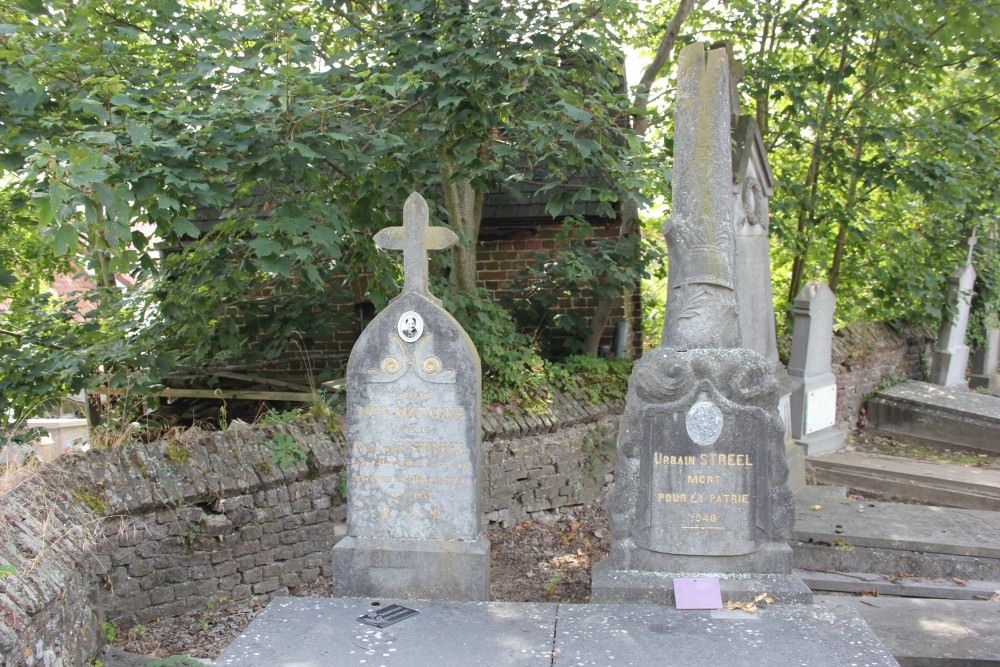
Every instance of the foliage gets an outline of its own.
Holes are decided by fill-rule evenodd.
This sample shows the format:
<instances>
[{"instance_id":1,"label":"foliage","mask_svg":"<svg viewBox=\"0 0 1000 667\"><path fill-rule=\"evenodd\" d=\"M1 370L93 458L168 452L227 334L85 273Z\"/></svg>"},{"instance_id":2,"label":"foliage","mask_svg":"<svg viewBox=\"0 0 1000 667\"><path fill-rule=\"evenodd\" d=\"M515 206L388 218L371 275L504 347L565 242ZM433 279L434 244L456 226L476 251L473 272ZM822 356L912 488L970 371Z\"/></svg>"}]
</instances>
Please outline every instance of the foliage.
<instances>
[{"instance_id":1,"label":"foliage","mask_svg":"<svg viewBox=\"0 0 1000 667\"><path fill-rule=\"evenodd\" d=\"M201 526L196 524L188 524L187 528L178 535L178 542L184 549L187 554L193 553L195 543L201 532Z\"/></svg>"},{"instance_id":2,"label":"foliage","mask_svg":"<svg viewBox=\"0 0 1000 667\"><path fill-rule=\"evenodd\" d=\"M306 454L290 435L283 433L277 433L272 440L264 443L265 447L273 452L270 463L277 465L280 470L284 470L295 465L296 462L302 462L306 460Z\"/></svg>"},{"instance_id":3,"label":"foliage","mask_svg":"<svg viewBox=\"0 0 1000 667\"><path fill-rule=\"evenodd\" d=\"M634 177L626 158L639 152L621 118L626 106L619 79L616 29L630 4L556 2L535 13L503 0L390 2L379 5L287 5L253 1L234 12L224 5L165 0L139 5L127 0L18 0L0 30L0 178L6 188L0 200L0 287L12 301L3 321L6 351L32 370L25 378L4 378L5 407L28 412L52 396L90 384L103 361L106 381L154 390L168 367L272 360L297 337L306 343L354 323L336 305L370 301L380 308L393 291L394 269L369 240L374 231L394 221L410 190L482 193L528 180L544 192L583 177L589 186L560 189L548 206L556 216L583 197L609 210L623 184ZM96 306L85 322L70 323L76 310L72 304L52 304L45 316L32 300L45 289L54 271L90 273L97 285L87 297ZM433 207L434 218L444 216L473 247L479 224L453 206ZM121 295L115 278L128 275L139 285ZM54 331L43 322L62 316Z\"/></svg>"},{"instance_id":4,"label":"foliage","mask_svg":"<svg viewBox=\"0 0 1000 667\"><path fill-rule=\"evenodd\" d=\"M85 489L74 489L71 494L74 500L82 504L95 513L103 516L107 511L108 507L106 499L99 493Z\"/></svg>"},{"instance_id":5,"label":"foliage","mask_svg":"<svg viewBox=\"0 0 1000 667\"><path fill-rule=\"evenodd\" d=\"M520 272L510 290L501 301L511 312L520 326L532 332L532 339L548 356L558 358L583 351L585 339L589 333L588 321L582 313L558 309L560 300L570 297L591 297L594 302L606 299L615 299L625 292L639 289L642 280L652 277L651 271L660 272L665 255L662 245L644 242L640 236L606 238L597 235L590 224L578 217L565 220L556 238L557 249L554 253L536 252L533 264Z\"/></svg>"},{"instance_id":6,"label":"foliage","mask_svg":"<svg viewBox=\"0 0 1000 667\"><path fill-rule=\"evenodd\" d=\"M175 440L170 440L165 450L165 457L171 461L180 464L185 464L189 462L193 454L193 450L186 445Z\"/></svg>"},{"instance_id":7,"label":"foliage","mask_svg":"<svg viewBox=\"0 0 1000 667\"><path fill-rule=\"evenodd\" d=\"M444 307L453 314L471 338L480 356L483 381L483 401L487 403L496 402L505 403L511 400L547 400L547 394L543 387L545 376L545 363L527 336L519 332L509 312L492 300L484 288L478 288L472 292L441 292Z\"/></svg>"},{"instance_id":8,"label":"foliage","mask_svg":"<svg viewBox=\"0 0 1000 667\"><path fill-rule=\"evenodd\" d=\"M549 365L547 375L548 380L554 388L568 395L594 405L625 399L627 384L632 368L632 361L625 359L592 357L587 355L575 355L567 358L561 363Z\"/></svg>"},{"instance_id":9,"label":"foliage","mask_svg":"<svg viewBox=\"0 0 1000 667\"><path fill-rule=\"evenodd\" d=\"M985 329L1000 328L1000 240L989 237L980 241L976 248L974 264L977 269L977 277L974 294L972 298L968 330L968 342L973 349L980 349L986 346Z\"/></svg>"},{"instance_id":10,"label":"foliage","mask_svg":"<svg viewBox=\"0 0 1000 667\"><path fill-rule=\"evenodd\" d=\"M302 416L302 412L298 409L279 411L272 408L262 415L258 423L262 426L273 426L278 424L287 423L296 420Z\"/></svg>"}]
</instances>

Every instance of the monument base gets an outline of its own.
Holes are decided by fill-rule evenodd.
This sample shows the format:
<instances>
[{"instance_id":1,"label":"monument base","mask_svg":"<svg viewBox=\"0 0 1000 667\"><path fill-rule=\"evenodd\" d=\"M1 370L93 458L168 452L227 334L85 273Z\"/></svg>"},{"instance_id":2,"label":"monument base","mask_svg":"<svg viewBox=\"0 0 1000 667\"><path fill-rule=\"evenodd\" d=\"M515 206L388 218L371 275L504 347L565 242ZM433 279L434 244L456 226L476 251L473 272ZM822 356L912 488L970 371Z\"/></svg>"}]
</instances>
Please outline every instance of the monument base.
<instances>
[{"instance_id":1,"label":"monument base","mask_svg":"<svg viewBox=\"0 0 1000 667\"><path fill-rule=\"evenodd\" d=\"M929 379L930 383L945 387L961 389L969 387L965 374L969 361L970 349L965 344L945 350L934 350L932 357Z\"/></svg>"},{"instance_id":2,"label":"monument base","mask_svg":"<svg viewBox=\"0 0 1000 667\"><path fill-rule=\"evenodd\" d=\"M332 580L332 592L333 596L374 598L463 600L489 600L490 570L490 542L484 535L475 541L445 540L427 540L353 537L347 536L333 547Z\"/></svg>"},{"instance_id":3,"label":"monument base","mask_svg":"<svg viewBox=\"0 0 1000 667\"><path fill-rule=\"evenodd\" d=\"M722 602L751 602L764 593L775 603L789 603L810 604L813 599L812 591L799 579L791 575L750 573L686 572L661 572L614 569L609 558L594 565L592 572L592 589L591 602L596 603L653 603L671 605L675 604L673 580L677 578L704 577L719 578Z\"/></svg>"},{"instance_id":4,"label":"monument base","mask_svg":"<svg viewBox=\"0 0 1000 667\"><path fill-rule=\"evenodd\" d=\"M986 375L971 374L968 385L971 390L982 389L995 396L1000 396L1000 373L994 373Z\"/></svg>"},{"instance_id":5,"label":"monument base","mask_svg":"<svg viewBox=\"0 0 1000 667\"><path fill-rule=\"evenodd\" d=\"M847 432L835 426L796 438L796 442L804 449L805 456L811 456L836 451L840 449L844 446L847 436Z\"/></svg>"}]
</instances>

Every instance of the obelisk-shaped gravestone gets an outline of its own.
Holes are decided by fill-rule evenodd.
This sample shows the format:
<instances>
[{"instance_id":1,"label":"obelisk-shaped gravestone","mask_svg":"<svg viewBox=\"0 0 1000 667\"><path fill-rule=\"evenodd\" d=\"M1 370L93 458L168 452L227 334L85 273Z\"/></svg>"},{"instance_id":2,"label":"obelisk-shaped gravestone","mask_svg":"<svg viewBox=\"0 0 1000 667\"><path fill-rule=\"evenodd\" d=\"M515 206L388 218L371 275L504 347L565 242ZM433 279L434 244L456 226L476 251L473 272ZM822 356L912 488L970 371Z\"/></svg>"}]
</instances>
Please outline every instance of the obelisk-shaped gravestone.
<instances>
[{"instance_id":1,"label":"obelisk-shaped gravestone","mask_svg":"<svg viewBox=\"0 0 1000 667\"><path fill-rule=\"evenodd\" d=\"M786 542L794 521L794 501L787 487L783 425L777 411L777 387L769 361L757 352L741 349L734 284L734 237L731 164L729 60L725 49L707 50L699 43L682 50L678 64L672 215L665 228L670 261L666 321L660 348L646 353L634 367L619 435L616 480L608 508L612 539L610 556L593 569L592 599L596 602L674 602L674 581L700 577L719 578L723 601L747 601L765 593L777 601L811 601L810 589L792 575L791 551Z\"/></svg>"},{"instance_id":2,"label":"obelisk-shaped gravestone","mask_svg":"<svg viewBox=\"0 0 1000 667\"><path fill-rule=\"evenodd\" d=\"M347 376L347 436L349 449L347 479L347 534L333 549L333 592L339 596L474 600L489 599L489 542L481 531L479 502L481 369L478 354L468 335L428 290L428 250L443 250L458 241L453 231L443 227L429 227L427 203L415 192L404 205L404 226L381 230L374 238L378 247L404 251L404 290L367 326L351 352Z\"/></svg>"}]
</instances>

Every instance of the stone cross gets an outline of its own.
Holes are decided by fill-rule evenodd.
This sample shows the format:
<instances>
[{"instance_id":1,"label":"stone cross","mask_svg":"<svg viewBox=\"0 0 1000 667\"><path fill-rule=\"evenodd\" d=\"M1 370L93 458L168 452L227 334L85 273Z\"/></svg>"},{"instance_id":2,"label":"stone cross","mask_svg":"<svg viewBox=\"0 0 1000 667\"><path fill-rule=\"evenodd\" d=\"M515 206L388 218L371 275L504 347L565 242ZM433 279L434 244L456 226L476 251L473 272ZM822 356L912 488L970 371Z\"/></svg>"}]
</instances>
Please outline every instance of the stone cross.
<instances>
[{"instance_id":1,"label":"stone cross","mask_svg":"<svg viewBox=\"0 0 1000 667\"><path fill-rule=\"evenodd\" d=\"M458 242L458 237L451 229L444 227L430 227L428 207L424 198L418 193L414 192L406 200L403 213L404 223L402 227L385 228L376 233L373 240L378 248L389 250L402 250L404 254L404 284L403 293L414 292L430 297L428 282L428 250L445 250Z\"/></svg>"}]
</instances>

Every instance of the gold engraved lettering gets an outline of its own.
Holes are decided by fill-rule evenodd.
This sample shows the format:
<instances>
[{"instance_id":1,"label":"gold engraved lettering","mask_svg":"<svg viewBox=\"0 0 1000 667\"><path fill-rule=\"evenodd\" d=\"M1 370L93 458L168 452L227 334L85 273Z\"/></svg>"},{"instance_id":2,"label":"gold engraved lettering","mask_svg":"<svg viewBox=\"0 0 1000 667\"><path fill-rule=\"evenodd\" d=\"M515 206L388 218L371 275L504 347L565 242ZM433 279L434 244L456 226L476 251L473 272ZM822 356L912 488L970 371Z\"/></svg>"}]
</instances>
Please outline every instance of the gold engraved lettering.
<instances>
[{"instance_id":1,"label":"gold engraved lettering","mask_svg":"<svg viewBox=\"0 0 1000 667\"><path fill-rule=\"evenodd\" d=\"M709 503L732 504L749 504L749 494L711 494L709 497Z\"/></svg>"},{"instance_id":2,"label":"gold engraved lettering","mask_svg":"<svg viewBox=\"0 0 1000 667\"><path fill-rule=\"evenodd\" d=\"M358 475L354 478L356 483L367 484L387 484L393 482L395 477L388 475Z\"/></svg>"},{"instance_id":3,"label":"gold engraved lettering","mask_svg":"<svg viewBox=\"0 0 1000 667\"><path fill-rule=\"evenodd\" d=\"M673 503L684 503L688 502L688 494L680 494L658 493L657 498L658 502Z\"/></svg>"},{"instance_id":4,"label":"gold engraved lettering","mask_svg":"<svg viewBox=\"0 0 1000 667\"><path fill-rule=\"evenodd\" d=\"M697 465L697 457L693 456L671 456L656 452L654 455L654 465Z\"/></svg>"},{"instance_id":5,"label":"gold engraved lettering","mask_svg":"<svg viewBox=\"0 0 1000 667\"><path fill-rule=\"evenodd\" d=\"M356 406L356 412L363 416L369 417L389 414L389 410L387 406Z\"/></svg>"},{"instance_id":6,"label":"gold engraved lettering","mask_svg":"<svg viewBox=\"0 0 1000 667\"><path fill-rule=\"evenodd\" d=\"M687 477L687 483L692 484L700 484L717 483L721 481L721 476L705 475L693 475L689 474Z\"/></svg>"},{"instance_id":7,"label":"gold engraved lettering","mask_svg":"<svg viewBox=\"0 0 1000 667\"><path fill-rule=\"evenodd\" d=\"M398 405L395 409L395 416L401 418L416 419L449 420L456 421L464 418L463 408L461 406L447 407L433 407L429 408L424 406Z\"/></svg>"},{"instance_id":8,"label":"gold engraved lettering","mask_svg":"<svg viewBox=\"0 0 1000 667\"><path fill-rule=\"evenodd\" d=\"M412 484L431 485L444 485L465 486L468 480L463 477L437 476L428 476L416 474L414 475L404 475L402 478L404 483Z\"/></svg>"},{"instance_id":9,"label":"gold engraved lettering","mask_svg":"<svg viewBox=\"0 0 1000 667\"><path fill-rule=\"evenodd\" d=\"M741 454L728 454L710 453L710 454L700 454L700 463L703 465L715 465L733 467L752 467L753 465L749 455Z\"/></svg>"}]
</instances>

